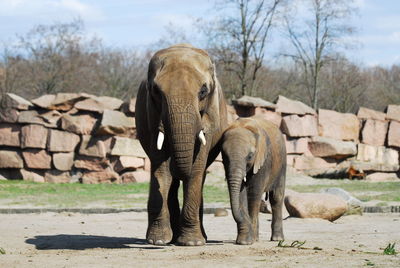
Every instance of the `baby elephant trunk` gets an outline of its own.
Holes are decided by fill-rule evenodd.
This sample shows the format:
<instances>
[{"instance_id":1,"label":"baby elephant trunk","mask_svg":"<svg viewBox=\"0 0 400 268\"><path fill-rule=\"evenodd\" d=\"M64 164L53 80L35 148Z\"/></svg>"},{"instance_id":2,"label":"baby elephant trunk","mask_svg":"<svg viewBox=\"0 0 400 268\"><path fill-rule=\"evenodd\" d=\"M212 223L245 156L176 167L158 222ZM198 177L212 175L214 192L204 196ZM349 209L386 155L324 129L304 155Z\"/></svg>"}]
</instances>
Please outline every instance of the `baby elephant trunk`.
<instances>
[{"instance_id":1,"label":"baby elephant trunk","mask_svg":"<svg viewBox=\"0 0 400 268\"><path fill-rule=\"evenodd\" d=\"M241 208L240 199L240 192L242 183L246 174L245 169L245 167L238 166L236 167L231 167L228 176L228 184L229 188L230 200L233 216L236 222L239 223L243 223L244 219L243 210Z\"/></svg>"}]
</instances>

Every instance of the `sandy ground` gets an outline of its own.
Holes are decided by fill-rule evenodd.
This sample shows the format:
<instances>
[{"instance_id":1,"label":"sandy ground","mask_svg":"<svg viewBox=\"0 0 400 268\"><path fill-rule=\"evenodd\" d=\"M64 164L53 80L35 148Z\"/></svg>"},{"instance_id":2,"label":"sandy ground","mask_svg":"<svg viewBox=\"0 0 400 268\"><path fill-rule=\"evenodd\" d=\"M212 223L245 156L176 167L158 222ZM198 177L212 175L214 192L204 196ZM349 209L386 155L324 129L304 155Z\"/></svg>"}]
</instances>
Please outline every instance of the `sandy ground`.
<instances>
[{"instance_id":1,"label":"sandy ground","mask_svg":"<svg viewBox=\"0 0 400 268\"><path fill-rule=\"evenodd\" d=\"M209 240L207 245L199 247L157 246L148 245L144 239L147 222L147 213L130 213L104 214L85 215L76 213L10 214L0 215L0 245L7 253L0 256L0 267L180 267L186 265L193 267L285 267L400 267L400 256L382 255L383 249L389 243L397 242L396 248L399 252L400 240L400 214L365 214L361 216L344 216L334 223L317 219L303 219L289 218L284 221L285 243L290 243L295 240L306 240L305 249L277 247L278 242L270 242L270 215L260 214L260 241L250 246L240 246L233 243L236 236L235 223L231 215L224 217L216 217L210 214L205 215L205 226Z\"/></svg>"}]
</instances>

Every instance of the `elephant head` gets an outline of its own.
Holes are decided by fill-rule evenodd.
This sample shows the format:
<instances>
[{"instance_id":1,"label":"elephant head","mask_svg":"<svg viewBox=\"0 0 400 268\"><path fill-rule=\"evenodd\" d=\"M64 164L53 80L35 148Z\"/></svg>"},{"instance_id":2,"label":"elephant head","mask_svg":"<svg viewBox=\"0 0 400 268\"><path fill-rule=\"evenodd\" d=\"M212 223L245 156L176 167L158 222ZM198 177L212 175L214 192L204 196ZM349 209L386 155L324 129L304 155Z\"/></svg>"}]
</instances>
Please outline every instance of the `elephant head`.
<instances>
[{"instance_id":1,"label":"elephant head","mask_svg":"<svg viewBox=\"0 0 400 268\"><path fill-rule=\"evenodd\" d=\"M184 178L190 177L192 165L195 157L196 148L207 146L207 140L213 133L207 133L209 127L208 123L213 121L209 117L218 118L219 104L219 84L215 75L214 65L206 52L186 44L180 44L158 51L152 58L149 64L147 85L148 103L158 116L158 137L155 145L158 150L170 150L178 175Z\"/></svg>"},{"instance_id":2,"label":"elephant head","mask_svg":"<svg viewBox=\"0 0 400 268\"><path fill-rule=\"evenodd\" d=\"M246 178L247 174L257 174L260 169L264 164L267 154L267 148L269 141L266 131L258 125L256 121L244 118L242 118L235 121L224 133L222 139L222 156L229 188L231 206L233 215L237 222L243 222L243 212L240 211L240 205L239 196L242 185L246 183Z\"/></svg>"}]
</instances>

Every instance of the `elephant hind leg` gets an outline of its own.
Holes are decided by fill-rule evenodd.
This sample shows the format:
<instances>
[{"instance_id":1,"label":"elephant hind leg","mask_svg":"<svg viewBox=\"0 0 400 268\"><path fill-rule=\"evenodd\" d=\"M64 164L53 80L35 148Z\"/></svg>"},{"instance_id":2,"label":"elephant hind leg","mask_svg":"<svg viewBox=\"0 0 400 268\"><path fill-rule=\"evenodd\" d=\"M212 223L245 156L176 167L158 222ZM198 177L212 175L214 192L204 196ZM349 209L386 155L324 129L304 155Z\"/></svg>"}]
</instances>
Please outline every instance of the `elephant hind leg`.
<instances>
[{"instance_id":1,"label":"elephant hind leg","mask_svg":"<svg viewBox=\"0 0 400 268\"><path fill-rule=\"evenodd\" d=\"M284 240L283 230L283 226L282 212L284 200L285 177L285 175L281 175L279 179L279 181L275 186L273 190L269 191L269 196L272 212L272 220L271 227L272 231L271 236L271 241L275 241Z\"/></svg>"}]
</instances>

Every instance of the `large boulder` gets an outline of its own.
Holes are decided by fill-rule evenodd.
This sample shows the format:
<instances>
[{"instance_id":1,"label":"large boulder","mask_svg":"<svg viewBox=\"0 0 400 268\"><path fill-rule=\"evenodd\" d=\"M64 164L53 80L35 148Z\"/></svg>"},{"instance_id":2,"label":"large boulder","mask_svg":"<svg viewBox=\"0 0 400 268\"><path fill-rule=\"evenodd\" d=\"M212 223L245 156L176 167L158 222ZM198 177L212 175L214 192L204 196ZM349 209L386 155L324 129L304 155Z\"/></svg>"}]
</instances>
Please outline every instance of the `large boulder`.
<instances>
[{"instance_id":1,"label":"large boulder","mask_svg":"<svg viewBox=\"0 0 400 268\"><path fill-rule=\"evenodd\" d=\"M302 154L310 152L308 146L309 138L298 138L300 139L296 139L286 140L286 153L289 154Z\"/></svg>"},{"instance_id":2,"label":"large boulder","mask_svg":"<svg viewBox=\"0 0 400 268\"><path fill-rule=\"evenodd\" d=\"M97 119L91 116L86 114L80 115L76 115L64 114L61 119L61 128L64 130L78 134L88 135L92 133L94 129Z\"/></svg>"},{"instance_id":3,"label":"large boulder","mask_svg":"<svg viewBox=\"0 0 400 268\"><path fill-rule=\"evenodd\" d=\"M0 122L9 123L14 123L18 121L19 113L19 111L15 109L11 108L4 107L0 106Z\"/></svg>"},{"instance_id":4,"label":"large boulder","mask_svg":"<svg viewBox=\"0 0 400 268\"><path fill-rule=\"evenodd\" d=\"M263 99L258 97L254 97L248 96L245 95L238 99L232 100L232 104L236 107L236 106L253 107L260 107L264 108L273 109L273 111L276 107L276 105Z\"/></svg>"},{"instance_id":5,"label":"large boulder","mask_svg":"<svg viewBox=\"0 0 400 268\"><path fill-rule=\"evenodd\" d=\"M400 182L400 179L396 173L390 173L377 172L369 174L366 177L366 181L375 182L383 182L392 181L396 181Z\"/></svg>"},{"instance_id":6,"label":"large boulder","mask_svg":"<svg viewBox=\"0 0 400 268\"><path fill-rule=\"evenodd\" d=\"M100 171L93 171L85 172L82 177L82 183L87 184L109 183L120 183L121 181L120 176L115 172L109 168L108 169L104 169Z\"/></svg>"},{"instance_id":7,"label":"large boulder","mask_svg":"<svg viewBox=\"0 0 400 268\"><path fill-rule=\"evenodd\" d=\"M67 111L71 110L76 102L81 101L89 97L89 95L84 93L58 93L55 95L51 94L42 96L31 101L34 103L34 104L42 108L53 110Z\"/></svg>"},{"instance_id":8,"label":"large boulder","mask_svg":"<svg viewBox=\"0 0 400 268\"><path fill-rule=\"evenodd\" d=\"M115 136L113 139L114 139L114 145L111 151L111 155L122 156L133 156L143 158L147 157L147 156L140 143L139 140L122 137Z\"/></svg>"},{"instance_id":9,"label":"large boulder","mask_svg":"<svg viewBox=\"0 0 400 268\"><path fill-rule=\"evenodd\" d=\"M347 142L330 138L318 136L314 136L316 137L312 137L308 144L310 150L313 155L319 157L326 157L341 158L351 156L357 154L357 145L353 142Z\"/></svg>"},{"instance_id":10,"label":"large boulder","mask_svg":"<svg viewBox=\"0 0 400 268\"><path fill-rule=\"evenodd\" d=\"M348 113L340 113L331 110L319 109L318 122L318 127L319 135L325 137L331 138L339 140L355 141L357 142L359 137L360 125L359 121L356 115Z\"/></svg>"},{"instance_id":11,"label":"large boulder","mask_svg":"<svg viewBox=\"0 0 400 268\"><path fill-rule=\"evenodd\" d=\"M127 117L124 113L117 111L108 110L104 110L100 126L97 132L98 134L103 135L107 134L114 135L124 136L129 137L133 136L135 125L135 117Z\"/></svg>"},{"instance_id":12,"label":"large boulder","mask_svg":"<svg viewBox=\"0 0 400 268\"><path fill-rule=\"evenodd\" d=\"M49 151L54 152L73 152L80 141L80 137L76 134L64 131L57 130L51 129L50 132L48 142L48 146Z\"/></svg>"},{"instance_id":13,"label":"large boulder","mask_svg":"<svg viewBox=\"0 0 400 268\"><path fill-rule=\"evenodd\" d=\"M107 148L109 147L111 142L111 138L106 136L97 136L83 135L82 137L82 141L79 150L79 154L86 156L90 156L104 158L109 150L111 150Z\"/></svg>"},{"instance_id":14,"label":"large boulder","mask_svg":"<svg viewBox=\"0 0 400 268\"><path fill-rule=\"evenodd\" d=\"M38 111L34 110L27 110L29 111L24 111L20 112L18 119L18 123L31 124L38 124L51 128L57 128L58 121L61 117L60 113L56 111L50 111L43 113L39 113Z\"/></svg>"},{"instance_id":15,"label":"large boulder","mask_svg":"<svg viewBox=\"0 0 400 268\"><path fill-rule=\"evenodd\" d=\"M340 188L334 187L330 188L328 188L321 190L322 193L326 193L338 196L339 197L340 197L347 202L349 208L353 208L354 209L359 208L364 206L363 202L358 199L354 197L348 192Z\"/></svg>"},{"instance_id":16,"label":"large boulder","mask_svg":"<svg viewBox=\"0 0 400 268\"><path fill-rule=\"evenodd\" d=\"M45 182L52 183L70 183L71 181L71 176L70 172L65 171L61 171L52 169L46 172L44 177L45 181Z\"/></svg>"},{"instance_id":17,"label":"large boulder","mask_svg":"<svg viewBox=\"0 0 400 268\"><path fill-rule=\"evenodd\" d=\"M276 108L276 112L279 112L283 114L292 114L303 115L308 114L315 115L316 111L302 102L289 99L283 96L279 96L277 101Z\"/></svg>"},{"instance_id":18,"label":"large boulder","mask_svg":"<svg viewBox=\"0 0 400 268\"><path fill-rule=\"evenodd\" d=\"M24 151L23 150L22 154L25 161L26 165L28 168L37 169L50 169L51 167L51 157L47 152L47 151L40 149L28 149Z\"/></svg>"},{"instance_id":19,"label":"large boulder","mask_svg":"<svg viewBox=\"0 0 400 268\"><path fill-rule=\"evenodd\" d=\"M379 146L383 146L385 143L387 133L388 129L388 122L386 121L371 119L367 119L362 130L362 143L372 145Z\"/></svg>"},{"instance_id":20,"label":"large boulder","mask_svg":"<svg viewBox=\"0 0 400 268\"><path fill-rule=\"evenodd\" d=\"M285 196L284 202L287 210L290 216L294 217L305 218L319 218L331 221L334 221L342 216L347 210L347 202L340 197L331 194L321 193L293 193Z\"/></svg>"},{"instance_id":21,"label":"large boulder","mask_svg":"<svg viewBox=\"0 0 400 268\"><path fill-rule=\"evenodd\" d=\"M1 101L6 104L8 108L12 108L20 110L27 110L31 107L33 106L32 103L25 99L19 96L12 93L7 93L3 96L4 100Z\"/></svg>"},{"instance_id":22,"label":"large boulder","mask_svg":"<svg viewBox=\"0 0 400 268\"><path fill-rule=\"evenodd\" d=\"M144 159L142 158L130 156L120 156L114 164L113 162L114 168L114 169L116 172L120 172L126 170L135 170L139 168L143 168L144 166Z\"/></svg>"},{"instance_id":23,"label":"large boulder","mask_svg":"<svg viewBox=\"0 0 400 268\"><path fill-rule=\"evenodd\" d=\"M279 113L265 109L260 107L256 107L255 110L255 115L258 115L266 120L271 122L277 126L278 127L280 127L282 119L282 117Z\"/></svg>"},{"instance_id":24,"label":"large boulder","mask_svg":"<svg viewBox=\"0 0 400 268\"><path fill-rule=\"evenodd\" d=\"M132 183L136 182L139 183L146 182L150 182L150 176L151 178L150 172L142 170L138 170L136 171L132 171L126 172L121 176L123 184L124 183Z\"/></svg>"},{"instance_id":25,"label":"large boulder","mask_svg":"<svg viewBox=\"0 0 400 268\"><path fill-rule=\"evenodd\" d=\"M396 120L396 121L400 122L400 105L388 105L386 115L386 119L392 120Z\"/></svg>"},{"instance_id":26,"label":"large boulder","mask_svg":"<svg viewBox=\"0 0 400 268\"><path fill-rule=\"evenodd\" d=\"M22 127L21 132L21 148L39 148L43 149L46 148L48 132L48 129L41 125L31 124Z\"/></svg>"},{"instance_id":27,"label":"large boulder","mask_svg":"<svg viewBox=\"0 0 400 268\"><path fill-rule=\"evenodd\" d=\"M382 112L377 111L363 107L360 107L358 111L357 116L360 119L364 119L364 120L368 119L381 120L385 120L386 116L386 114Z\"/></svg>"},{"instance_id":28,"label":"large boulder","mask_svg":"<svg viewBox=\"0 0 400 268\"><path fill-rule=\"evenodd\" d=\"M363 144L358 144L358 152L356 157L356 161L352 164L355 166L357 162L365 163L361 169L362 163L356 170L360 170L390 171L397 171L399 168L399 155L398 151L382 146L375 146Z\"/></svg>"},{"instance_id":29,"label":"large boulder","mask_svg":"<svg viewBox=\"0 0 400 268\"><path fill-rule=\"evenodd\" d=\"M390 124L388 134L388 144L389 146L400 147L400 122L395 121L391 121Z\"/></svg>"},{"instance_id":30,"label":"large boulder","mask_svg":"<svg viewBox=\"0 0 400 268\"><path fill-rule=\"evenodd\" d=\"M320 157L316 157L310 156L303 155L295 157L294 162L294 167L298 170L302 170L321 169L325 169L332 168L336 167L336 162L332 161L329 161Z\"/></svg>"},{"instance_id":31,"label":"large boulder","mask_svg":"<svg viewBox=\"0 0 400 268\"><path fill-rule=\"evenodd\" d=\"M106 169L111 167L109 160L105 158L101 158L84 156L79 156L75 159L74 164L75 168L88 170L91 171L102 171Z\"/></svg>"},{"instance_id":32,"label":"large boulder","mask_svg":"<svg viewBox=\"0 0 400 268\"><path fill-rule=\"evenodd\" d=\"M90 97L84 100L78 102L73 106L79 110L90 111L94 112L103 113L104 110L116 110L120 108L123 103L123 101L116 98L105 96L98 97L94 96L90 96Z\"/></svg>"},{"instance_id":33,"label":"large boulder","mask_svg":"<svg viewBox=\"0 0 400 268\"><path fill-rule=\"evenodd\" d=\"M313 136L317 136L318 134L317 120L315 116L311 115L306 115L301 117L297 115L291 115L289 116L284 116L282 120L281 127L282 132L285 134L290 137L300 137Z\"/></svg>"},{"instance_id":34,"label":"large boulder","mask_svg":"<svg viewBox=\"0 0 400 268\"><path fill-rule=\"evenodd\" d=\"M74 152L69 152L65 153L54 153L53 156L53 161L54 167L58 170L63 171L67 171L71 170L72 167L74 162Z\"/></svg>"},{"instance_id":35,"label":"large boulder","mask_svg":"<svg viewBox=\"0 0 400 268\"><path fill-rule=\"evenodd\" d=\"M28 171L24 169L22 169L20 170L22 177L22 179L25 181L40 183L44 183L45 181L44 176L36 172L32 171Z\"/></svg>"},{"instance_id":36,"label":"large boulder","mask_svg":"<svg viewBox=\"0 0 400 268\"><path fill-rule=\"evenodd\" d=\"M23 165L23 160L20 153L18 151L4 150L0 150L0 168L23 168L24 164Z\"/></svg>"},{"instance_id":37,"label":"large boulder","mask_svg":"<svg viewBox=\"0 0 400 268\"><path fill-rule=\"evenodd\" d=\"M5 146L20 147L20 140L19 135L20 137L21 128L19 125L6 123L0 123L0 145Z\"/></svg>"}]
</instances>

